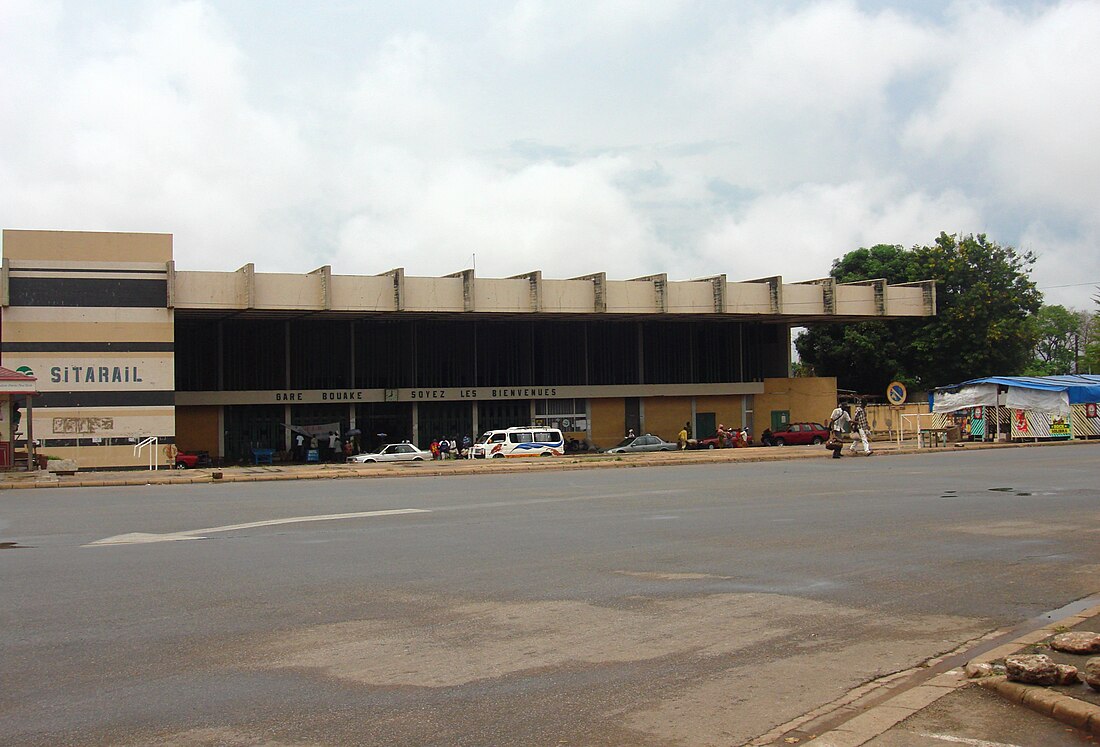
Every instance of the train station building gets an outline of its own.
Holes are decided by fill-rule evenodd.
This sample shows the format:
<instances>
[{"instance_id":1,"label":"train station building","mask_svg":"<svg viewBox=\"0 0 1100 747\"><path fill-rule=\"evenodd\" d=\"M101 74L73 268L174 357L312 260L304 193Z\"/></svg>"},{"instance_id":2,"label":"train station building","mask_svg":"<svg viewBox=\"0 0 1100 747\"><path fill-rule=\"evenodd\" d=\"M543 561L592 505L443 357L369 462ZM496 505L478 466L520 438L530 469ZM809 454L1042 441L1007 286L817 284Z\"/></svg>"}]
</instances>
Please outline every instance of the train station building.
<instances>
[{"instance_id":1,"label":"train station building","mask_svg":"<svg viewBox=\"0 0 1100 747\"><path fill-rule=\"evenodd\" d=\"M835 379L790 378L790 328L812 323L935 315L934 282L890 285L881 279L842 285L829 278L787 283L780 277L733 281L724 275L672 281L664 274L617 280L600 273L565 279L544 278L539 270L508 278L483 278L468 270L441 277L413 276L396 267L375 275L339 275L327 265L302 274L258 273L252 264L222 272L176 270L171 234L4 230L0 292L0 366L36 378L33 431L40 453L76 460L81 469L147 465L149 457L138 444L165 451L205 451L227 463L248 460L253 448L290 452L295 431L358 433L363 443L408 440L417 443L523 424L547 425L606 449L631 429L673 439L686 422L699 437L712 434L717 423L759 430L785 420L822 420L835 405Z\"/></svg>"}]
</instances>

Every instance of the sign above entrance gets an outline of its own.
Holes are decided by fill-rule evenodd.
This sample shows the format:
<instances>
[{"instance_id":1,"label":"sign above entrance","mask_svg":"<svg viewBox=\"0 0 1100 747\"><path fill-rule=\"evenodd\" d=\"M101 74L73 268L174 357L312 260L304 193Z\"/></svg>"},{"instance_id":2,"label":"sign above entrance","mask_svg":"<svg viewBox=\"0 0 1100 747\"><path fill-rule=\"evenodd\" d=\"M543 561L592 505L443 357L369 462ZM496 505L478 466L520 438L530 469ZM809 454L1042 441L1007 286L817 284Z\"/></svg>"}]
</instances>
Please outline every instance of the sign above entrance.
<instances>
[{"instance_id":1,"label":"sign above entrance","mask_svg":"<svg viewBox=\"0 0 1100 747\"><path fill-rule=\"evenodd\" d=\"M175 405L180 406L207 405L369 403L429 403L618 397L693 396L759 394L764 392L763 382L733 382L735 383L584 386L538 386L434 388L226 391L189 392L179 391L175 392Z\"/></svg>"}]
</instances>

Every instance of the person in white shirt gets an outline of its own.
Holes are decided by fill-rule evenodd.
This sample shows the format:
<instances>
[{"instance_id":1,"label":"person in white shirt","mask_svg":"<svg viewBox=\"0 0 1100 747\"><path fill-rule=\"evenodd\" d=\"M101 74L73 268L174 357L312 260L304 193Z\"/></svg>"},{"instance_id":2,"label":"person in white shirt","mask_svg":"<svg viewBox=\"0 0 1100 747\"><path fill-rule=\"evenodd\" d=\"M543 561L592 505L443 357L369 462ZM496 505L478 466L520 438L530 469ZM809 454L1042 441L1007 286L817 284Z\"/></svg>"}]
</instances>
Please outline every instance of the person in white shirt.
<instances>
[{"instance_id":1,"label":"person in white shirt","mask_svg":"<svg viewBox=\"0 0 1100 747\"><path fill-rule=\"evenodd\" d=\"M831 432L830 444L836 443L837 448L832 448L832 458L837 459L841 457L843 435L846 431L851 420L846 410L838 404L836 408L831 413L828 426Z\"/></svg>"}]
</instances>

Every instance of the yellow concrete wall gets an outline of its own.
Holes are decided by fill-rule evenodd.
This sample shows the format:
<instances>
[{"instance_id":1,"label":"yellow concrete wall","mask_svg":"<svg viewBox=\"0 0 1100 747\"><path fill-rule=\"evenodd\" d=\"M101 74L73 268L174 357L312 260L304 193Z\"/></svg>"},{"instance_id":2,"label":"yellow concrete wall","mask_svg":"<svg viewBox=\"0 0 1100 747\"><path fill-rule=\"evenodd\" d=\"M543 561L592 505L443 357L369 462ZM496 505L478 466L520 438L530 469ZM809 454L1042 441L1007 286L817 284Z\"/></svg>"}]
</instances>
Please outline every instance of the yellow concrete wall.
<instances>
[{"instance_id":1,"label":"yellow concrete wall","mask_svg":"<svg viewBox=\"0 0 1100 747\"><path fill-rule=\"evenodd\" d=\"M915 416L919 414L929 416L930 411L926 400L919 402L910 402L899 408L884 404L866 406L866 410L869 424L873 432L893 434L901 425L901 415ZM904 429L910 437L914 434L916 427L916 419L911 417L904 423ZM924 418L925 428L931 422L928 418Z\"/></svg>"},{"instance_id":2,"label":"yellow concrete wall","mask_svg":"<svg viewBox=\"0 0 1100 747\"><path fill-rule=\"evenodd\" d=\"M220 406L196 406L192 407L175 407L176 425L176 445L180 451L206 451L213 457L219 456L219 416Z\"/></svg>"},{"instance_id":3,"label":"yellow concrete wall","mask_svg":"<svg viewBox=\"0 0 1100 747\"><path fill-rule=\"evenodd\" d=\"M732 282L727 284L727 310L734 309L742 313L758 313L765 314L769 312L771 307L769 287L766 283L754 283Z\"/></svg>"},{"instance_id":4,"label":"yellow concrete wall","mask_svg":"<svg viewBox=\"0 0 1100 747\"><path fill-rule=\"evenodd\" d=\"M11 260L107 262L114 263L165 263L172 260L172 234L57 231L27 230L12 230L6 229L2 232L4 258Z\"/></svg>"},{"instance_id":5,"label":"yellow concrete wall","mask_svg":"<svg viewBox=\"0 0 1100 747\"><path fill-rule=\"evenodd\" d=\"M323 301L323 280L320 274L297 275L293 274L258 273L254 276L255 306L259 308L284 309L306 309L317 308Z\"/></svg>"},{"instance_id":6,"label":"yellow concrete wall","mask_svg":"<svg viewBox=\"0 0 1100 747\"><path fill-rule=\"evenodd\" d=\"M684 423L691 420L691 397L652 397L642 399L643 415L643 430L648 433L659 436L665 440L675 442L678 434Z\"/></svg>"},{"instance_id":7,"label":"yellow concrete wall","mask_svg":"<svg viewBox=\"0 0 1100 747\"><path fill-rule=\"evenodd\" d=\"M742 423L741 413L742 409L742 395L724 395L720 396L696 396L696 413L714 412L716 416L715 426L720 424L729 427L740 427ZM707 438L714 435L713 433L695 433L694 438Z\"/></svg>"},{"instance_id":8,"label":"yellow concrete wall","mask_svg":"<svg viewBox=\"0 0 1100 747\"><path fill-rule=\"evenodd\" d=\"M782 290L783 312L794 315L801 313L823 313L824 309L823 286L806 284L802 285L796 284L784 284Z\"/></svg>"},{"instance_id":9,"label":"yellow concrete wall","mask_svg":"<svg viewBox=\"0 0 1100 747\"><path fill-rule=\"evenodd\" d=\"M542 296L543 310L547 312L589 312L595 307L595 287L591 280L548 280L544 279L542 286Z\"/></svg>"},{"instance_id":10,"label":"yellow concrete wall","mask_svg":"<svg viewBox=\"0 0 1100 747\"><path fill-rule=\"evenodd\" d=\"M588 404L591 415L590 424L592 442L600 448L610 448L621 441L624 435L625 413L625 401L621 398L593 398L588 400Z\"/></svg>"},{"instance_id":11,"label":"yellow concrete wall","mask_svg":"<svg viewBox=\"0 0 1100 747\"><path fill-rule=\"evenodd\" d=\"M706 313L714 310L714 290L711 281L703 282L684 282L670 283L667 287L667 304L670 312L695 313Z\"/></svg>"},{"instance_id":12,"label":"yellow concrete wall","mask_svg":"<svg viewBox=\"0 0 1100 747\"><path fill-rule=\"evenodd\" d=\"M522 312L531 311L531 284L529 280L525 279L478 279L474 285L474 309L484 309L489 308L495 311L509 311Z\"/></svg>"},{"instance_id":13,"label":"yellow concrete wall","mask_svg":"<svg viewBox=\"0 0 1100 747\"><path fill-rule=\"evenodd\" d=\"M765 393L754 395L753 407L755 432L761 432L771 424L771 410L789 410L792 423L803 421L825 423L836 404L836 377L799 377L797 378L768 378L764 379Z\"/></svg>"}]
</instances>

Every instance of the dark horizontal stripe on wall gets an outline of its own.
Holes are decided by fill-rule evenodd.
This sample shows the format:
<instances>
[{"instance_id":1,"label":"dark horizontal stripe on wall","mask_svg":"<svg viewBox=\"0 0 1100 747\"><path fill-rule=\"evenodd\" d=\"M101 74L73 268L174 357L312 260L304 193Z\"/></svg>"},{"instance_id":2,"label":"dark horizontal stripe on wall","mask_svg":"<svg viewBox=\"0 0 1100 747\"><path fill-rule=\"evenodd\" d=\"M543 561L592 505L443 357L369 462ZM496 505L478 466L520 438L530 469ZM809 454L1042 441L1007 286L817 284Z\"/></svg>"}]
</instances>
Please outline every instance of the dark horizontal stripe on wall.
<instances>
[{"instance_id":1,"label":"dark horizontal stripe on wall","mask_svg":"<svg viewBox=\"0 0 1100 747\"><path fill-rule=\"evenodd\" d=\"M87 273L137 274L167 274L167 270L149 269L116 269L94 268L67 268L45 267L20 267L18 268L11 268L11 274L31 272L70 273L74 274Z\"/></svg>"},{"instance_id":2,"label":"dark horizontal stripe on wall","mask_svg":"<svg viewBox=\"0 0 1100 747\"><path fill-rule=\"evenodd\" d=\"M81 438L56 438L36 439L39 444L38 449L68 447L133 446L144 438L119 437L101 438L99 442L95 442L92 437L83 437ZM158 445L175 444L175 436L158 436Z\"/></svg>"},{"instance_id":3,"label":"dark horizontal stripe on wall","mask_svg":"<svg viewBox=\"0 0 1100 747\"><path fill-rule=\"evenodd\" d=\"M4 342L0 345L0 350L7 352L45 352L49 353L92 352L173 352L175 343L169 342L20 342L16 343Z\"/></svg>"},{"instance_id":4,"label":"dark horizontal stripe on wall","mask_svg":"<svg viewBox=\"0 0 1100 747\"><path fill-rule=\"evenodd\" d=\"M167 281L159 279L58 278L20 277L12 275L9 279L10 306L83 307L140 307L167 308Z\"/></svg>"},{"instance_id":5,"label":"dark horizontal stripe on wall","mask_svg":"<svg viewBox=\"0 0 1100 747\"><path fill-rule=\"evenodd\" d=\"M131 390L126 391L50 392L40 393L31 400L33 407L128 407L174 406L175 391L153 390Z\"/></svg>"}]
</instances>

